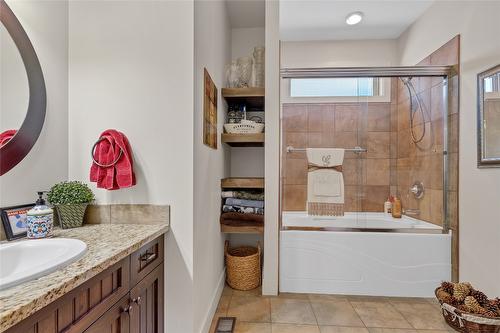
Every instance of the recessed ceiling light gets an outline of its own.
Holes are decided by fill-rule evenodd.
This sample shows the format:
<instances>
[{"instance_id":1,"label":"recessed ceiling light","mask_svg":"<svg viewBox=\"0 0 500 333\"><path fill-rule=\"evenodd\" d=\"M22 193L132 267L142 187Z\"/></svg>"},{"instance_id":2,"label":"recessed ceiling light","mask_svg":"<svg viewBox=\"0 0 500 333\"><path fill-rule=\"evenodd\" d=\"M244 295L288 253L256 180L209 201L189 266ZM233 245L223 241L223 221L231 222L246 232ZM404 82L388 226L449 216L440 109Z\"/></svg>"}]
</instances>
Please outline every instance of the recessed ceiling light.
<instances>
[{"instance_id":1,"label":"recessed ceiling light","mask_svg":"<svg viewBox=\"0 0 500 333\"><path fill-rule=\"evenodd\" d=\"M346 18L346 23L349 25L355 25L361 22L363 18L363 13L361 12L352 12L354 13L350 13Z\"/></svg>"}]
</instances>

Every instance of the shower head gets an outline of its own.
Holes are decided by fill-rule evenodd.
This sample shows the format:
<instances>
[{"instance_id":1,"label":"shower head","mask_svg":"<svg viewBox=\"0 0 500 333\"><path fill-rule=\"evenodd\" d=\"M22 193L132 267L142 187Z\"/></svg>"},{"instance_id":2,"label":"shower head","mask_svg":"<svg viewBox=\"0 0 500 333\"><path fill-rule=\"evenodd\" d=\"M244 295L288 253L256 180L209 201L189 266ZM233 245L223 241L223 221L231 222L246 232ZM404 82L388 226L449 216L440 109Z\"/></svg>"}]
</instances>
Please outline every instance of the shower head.
<instances>
[{"instance_id":1,"label":"shower head","mask_svg":"<svg viewBox=\"0 0 500 333\"><path fill-rule=\"evenodd\" d=\"M412 77L400 77L400 80L404 83L402 84L407 85L411 83Z\"/></svg>"}]
</instances>

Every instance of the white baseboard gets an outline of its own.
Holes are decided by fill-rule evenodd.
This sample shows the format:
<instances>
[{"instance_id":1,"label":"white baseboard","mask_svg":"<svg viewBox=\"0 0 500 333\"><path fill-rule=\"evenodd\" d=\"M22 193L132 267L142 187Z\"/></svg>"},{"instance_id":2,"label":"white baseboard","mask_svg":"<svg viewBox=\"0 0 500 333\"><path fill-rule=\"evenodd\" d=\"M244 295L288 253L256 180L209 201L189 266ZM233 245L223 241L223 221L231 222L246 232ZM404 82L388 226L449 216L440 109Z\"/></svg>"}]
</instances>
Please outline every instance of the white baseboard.
<instances>
[{"instance_id":1,"label":"white baseboard","mask_svg":"<svg viewBox=\"0 0 500 333\"><path fill-rule=\"evenodd\" d=\"M225 284L225 267L224 270L221 272L217 287L214 291L213 295L212 296L211 305L206 314L204 319L202 328L200 332L201 333L209 333L210 328L213 317L215 314L217 309L218 303L222 294Z\"/></svg>"}]
</instances>

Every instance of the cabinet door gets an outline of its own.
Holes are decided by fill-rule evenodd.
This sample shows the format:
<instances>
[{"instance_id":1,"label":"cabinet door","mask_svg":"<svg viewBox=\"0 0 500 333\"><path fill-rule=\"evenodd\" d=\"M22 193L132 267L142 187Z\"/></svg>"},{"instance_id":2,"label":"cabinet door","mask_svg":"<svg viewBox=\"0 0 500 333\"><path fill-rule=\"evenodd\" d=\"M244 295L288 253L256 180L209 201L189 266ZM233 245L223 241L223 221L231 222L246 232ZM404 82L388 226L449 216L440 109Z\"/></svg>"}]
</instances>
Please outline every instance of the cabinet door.
<instances>
[{"instance_id":1,"label":"cabinet door","mask_svg":"<svg viewBox=\"0 0 500 333\"><path fill-rule=\"evenodd\" d=\"M162 263L153 270L130 291L131 302L132 306L130 312L130 333L163 333L164 299L164 287L163 283L164 277L164 264Z\"/></svg>"},{"instance_id":2,"label":"cabinet door","mask_svg":"<svg viewBox=\"0 0 500 333\"><path fill-rule=\"evenodd\" d=\"M131 307L128 295L126 295L116 304L111 308L100 318L89 327L84 333L130 333L130 311Z\"/></svg>"},{"instance_id":3,"label":"cabinet door","mask_svg":"<svg viewBox=\"0 0 500 333\"><path fill-rule=\"evenodd\" d=\"M127 257L66 294L8 330L6 333L24 333L28 332L49 333L80 333L84 331L118 301L128 293L130 286L129 282L130 268L130 264L129 257Z\"/></svg>"}]
</instances>

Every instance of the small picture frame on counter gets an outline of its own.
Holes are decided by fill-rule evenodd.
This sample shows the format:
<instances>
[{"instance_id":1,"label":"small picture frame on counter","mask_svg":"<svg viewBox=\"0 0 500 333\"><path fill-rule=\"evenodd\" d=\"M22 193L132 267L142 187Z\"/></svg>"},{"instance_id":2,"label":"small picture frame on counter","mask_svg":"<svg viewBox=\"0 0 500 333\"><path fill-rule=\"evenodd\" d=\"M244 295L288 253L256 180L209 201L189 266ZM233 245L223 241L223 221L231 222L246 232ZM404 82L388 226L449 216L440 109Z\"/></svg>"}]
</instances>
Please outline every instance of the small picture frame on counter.
<instances>
[{"instance_id":1,"label":"small picture frame on counter","mask_svg":"<svg viewBox=\"0 0 500 333\"><path fill-rule=\"evenodd\" d=\"M10 240L26 237L27 231L27 227L26 223L27 217L27 212L36 205L32 203L23 205L0 208L0 215L7 239Z\"/></svg>"}]
</instances>

